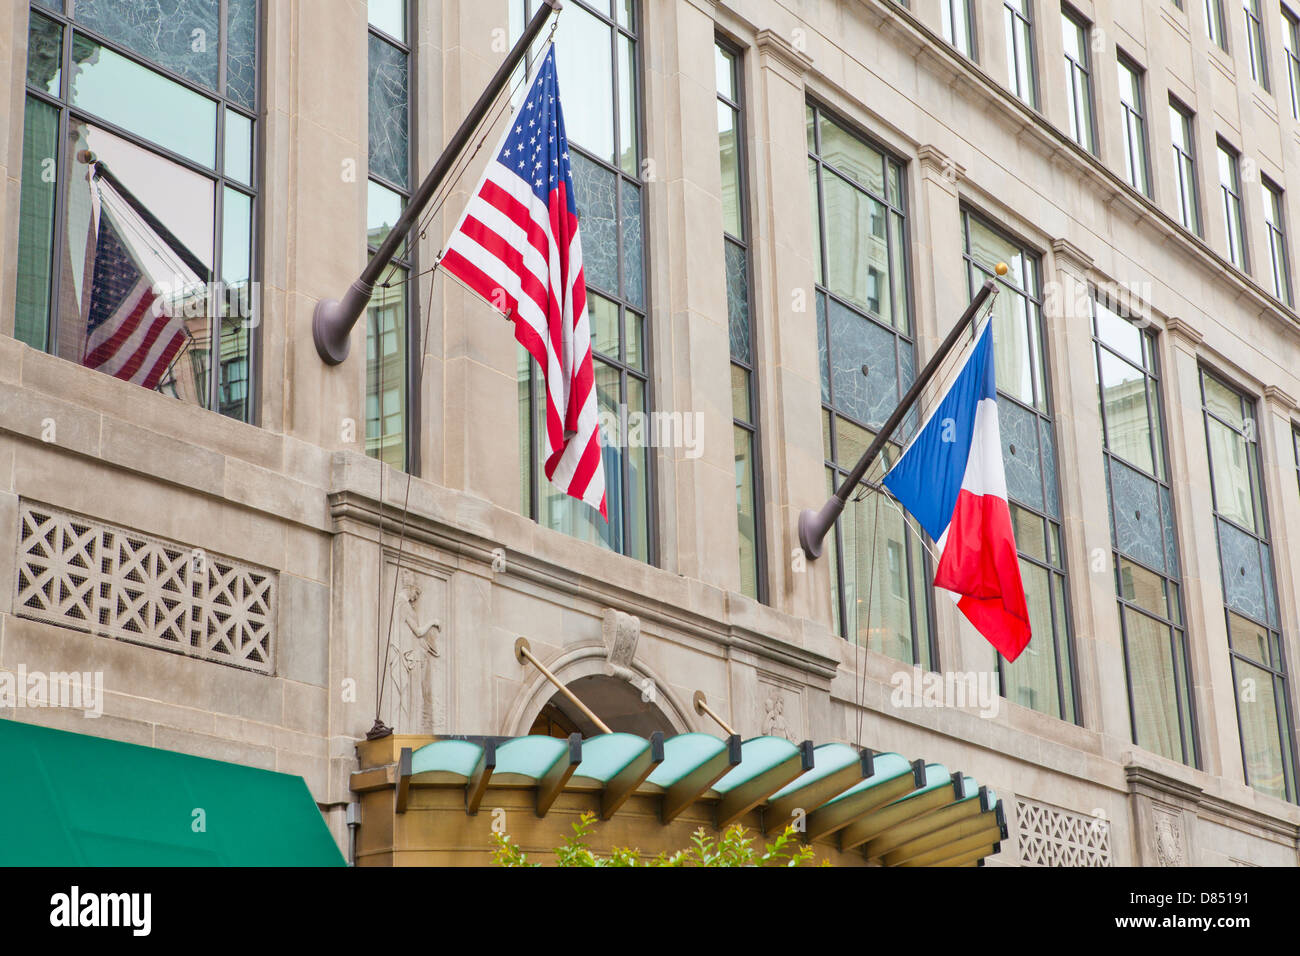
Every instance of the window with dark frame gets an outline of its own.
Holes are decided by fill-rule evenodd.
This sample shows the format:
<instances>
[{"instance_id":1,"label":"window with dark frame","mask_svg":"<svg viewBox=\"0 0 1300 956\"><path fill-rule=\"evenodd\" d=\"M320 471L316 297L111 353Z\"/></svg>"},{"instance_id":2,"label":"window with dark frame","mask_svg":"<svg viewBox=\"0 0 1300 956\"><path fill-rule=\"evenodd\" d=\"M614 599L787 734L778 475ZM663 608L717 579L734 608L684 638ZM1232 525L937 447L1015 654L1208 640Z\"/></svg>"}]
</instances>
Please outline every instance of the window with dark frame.
<instances>
[{"instance_id":1,"label":"window with dark frame","mask_svg":"<svg viewBox=\"0 0 1300 956\"><path fill-rule=\"evenodd\" d=\"M1265 90L1270 90L1270 84L1267 63L1267 56L1259 0L1242 0L1248 51L1248 57L1252 78Z\"/></svg>"},{"instance_id":2,"label":"window with dark frame","mask_svg":"<svg viewBox=\"0 0 1300 956\"><path fill-rule=\"evenodd\" d=\"M1243 272L1248 271L1248 261L1245 240L1245 227L1241 188L1239 152L1220 137L1217 142L1217 156L1222 212L1227 241L1227 249L1230 262Z\"/></svg>"},{"instance_id":3,"label":"window with dark frame","mask_svg":"<svg viewBox=\"0 0 1300 956\"><path fill-rule=\"evenodd\" d=\"M1269 795L1295 802L1295 754L1284 642L1280 623L1259 450L1256 401L1202 366L1200 377L1213 508L1242 754L1247 785Z\"/></svg>"},{"instance_id":4,"label":"window with dark frame","mask_svg":"<svg viewBox=\"0 0 1300 956\"><path fill-rule=\"evenodd\" d=\"M813 101L806 105L808 161L815 241L817 326L821 388L823 441L828 489L835 487L855 464L915 376L916 351L907 260L907 225L902 162ZM929 563L920 540L900 511L872 496L848 505L828 545L832 583L832 615L836 632L849 641L929 670L937 666L932 623ZM919 424L914 413L893 438L903 443ZM901 444L887 445L883 463L894 461ZM888 587L875 585L888 578L896 583Z\"/></svg>"},{"instance_id":5,"label":"window with dark frame","mask_svg":"<svg viewBox=\"0 0 1300 956\"><path fill-rule=\"evenodd\" d=\"M1033 34L1032 7L1029 0L1004 0L1003 6L1004 24L1007 39L1008 77L1010 88L1014 95L1032 107L1037 108L1038 100Z\"/></svg>"},{"instance_id":6,"label":"window with dark frame","mask_svg":"<svg viewBox=\"0 0 1300 956\"><path fill-rule=\"evenodd\" d=\"M368 0L368 125L367 242L371 255L379 248L410 198L413 162L412 116L414 53L409 37L414 36L414 5L403 0ZM366 453L402 471L415 468L414 430L410 396L417 393L416 371L408 357L418 354L417 323L411 320L415 306L416 244L408 240L400 248L375 289L367 310Z\"/></svg>"},{"instance_id":7,"label":"window with dark frame","mask_svg":"<svg viewBox=\"0 0 1300 956\"><path fill-rule=\"evenodd\" d=\"M1282 43L1284 50L1292 116L1296 119L1300 119L1300 20L1287 6L1280 6Z\"/></svg>"},{"instance_id":8,"label":"window with dark frame","mask_svg":"<svg viewBox=\"0 0 1300 956\"><path fill-rule=\"evenodd\" d=\"M1266 176L1261 176L1262 195L1270 261L1271 291L1276 298L1288 306L1292 305L1292 293L1283 194L1283 190Z\"/></svg>"},{"instance_id":9,"label":"window with dark frame","mask_svg":"<svg viewBox=\"0 0 1300 956\"><path fill-rule=\"evenodd\" d=\"M1228 52L1228 42L1222 0L1203 0L1207 26L1207 36L1225 52Z\"/></svg>"},{"instance_id":10,"label":"window with dark frame","mask_svg":"<svg viewBox=\"0 0 1300 956\"><path fill-rule=\"evenodd\" d=\"M735 480L742 593L759 600L766 600L765 550L763 546L762 497L758 419L758 397L754 374L755 348L750 272L749 216L741 62L740 52L720 38L715 41L715 66L724 235L723 239L731 371Z\"/></svg>"},{"instance_id":11,"label":"window with dark frame","mask_svg":"<svg viewBox=\"0 0 1300 956\"><path fill-rule=\"evenodd\" d=\"M1180 561L1163 423L1163 407L1155 336L1093 290L1091 295L1095 372L1099 395L1115 580L1133 740L1137 745L1171 759L1198 767L1198 751L1189 650L1182 603Z\"/></svg>"},{"instance_id":12,"label":"window with dark frame","mask_svg":"<svg viewBox=\"0 0 1300 956\"><path fill-rule=\"evenodd\" d=\"M172 30L161 32L124 15L120 4L83 0L66 12L63 0L44 0L32 6L29 22L14 335L33 347L242 421L256 420L257 293L259 6L256 0L236 0L179 10Z\"/></svg>"},{"instance_id":13,"label":"window with dark frame","mask_svg":"<svg viewBox=\"0 0 1300 956\"><path fill-rule=\"evenodd\" d=\"M1186 229L1198 236L1202 236L1202 228L1196 167L1192 112L1171 96L1169 103L1174 166L1177 191L1179 220Z\"/></svg>"},{"instance_id":14,"label":"window with dark frame","mask_svg":"<svg viewBox=\"0 0 1300 956\"><path fill-rule=\"evenodd\" d=\"M1068 132L1073 140L1088 151L1095 153L1096 149L1092 78L1090 64L1089 39L1090 26L1079 14L1068 7L1063 5L1061 15L1067 86Z\"/></svg>"},{"instance_id":15,"label":"window with dark frame","mask_svg":"<svg viewBox=\"0 0 1300 956\"><path fill-rule=\"evenodd\" d=\"M1144 90L1144 71L1121 51L1117 55L1117 66L1124 137L1125 172L1128 183L1143 194L1149 196L1151 191Z\"/></svg>"},{"instance_id":16,"label":"window with dark frame","mask_svg":"<svg viewBox=\"0 0 1300 956\"><path fill-rule=\"evenodd\" d=\"M557 76L562 97L574 188L583 242L584 269L607 492L608 523L591 507L565 494L546 479L543 469L545 404L541 372L521 345L518 350L521 487L521 510L543 525L649 563L655 563L650 376L645 198L643 192L639 4L632 0L575 0L564 5L564 27L555 33ZM512 35L517 37L538 7L538 0L513 0L510 6ZM530 69L543 48L541 38L528 57Z\"/></svg>"},{"instance_id":17,"label":"window with dark frame","mask_svg":"<svg viewBox=\"0 0 1300 956\"><path fill-rule=\"evenodd\" d=\"M1003 696L1016 703L1071 722L1077 722L1077 697L1062 535L1062 517L1049 375L1043 336L1041 260L1038 254L973 210L962 207L964 261L967 266L968 294L972 296L987 278L996 280L999 290L992 315L999 418L1009 504L1034 639L1015 662L1008 663L995 653ZM1006 262L1010 270L1004 278L994 275L997 262Z\"/></svg>"},{"instance_id":18,"label":"window with dark frame","mask_svg":"<svg viewBox=\"0 0 1300 956\"><path fill-rule=\"evenodd\" d=\"M969 59L977 61L977 52L974 11L971 0L940 0L943 36L948 43Z\"/></svg>"}]
</instances>

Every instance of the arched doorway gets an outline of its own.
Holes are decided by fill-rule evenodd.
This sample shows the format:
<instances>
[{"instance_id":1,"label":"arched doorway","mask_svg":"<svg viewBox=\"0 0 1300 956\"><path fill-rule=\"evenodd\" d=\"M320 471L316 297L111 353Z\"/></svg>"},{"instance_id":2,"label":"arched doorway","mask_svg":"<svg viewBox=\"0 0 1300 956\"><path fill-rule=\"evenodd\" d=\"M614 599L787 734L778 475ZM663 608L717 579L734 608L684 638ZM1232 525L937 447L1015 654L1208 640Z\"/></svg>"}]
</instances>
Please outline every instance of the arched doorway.
<instances>
[{"instance_id":1,"label":"arched doorway","mask_svg":"<svg viewBox=\"0 0 1300 956\"><path fill-rule=\"evenodd\" d=\"M616 733L627 733L645 737L657 731L663 732L666 737L676 733L674 725L656 703L644 700L642 692L626 680L599 674L577 678L565 686ZM562 694L557 691L542 707L534 719L529 730L529 734L562 737L577 732L585 738L602 733L586 715Z\"/></svg>"}]
</instances>

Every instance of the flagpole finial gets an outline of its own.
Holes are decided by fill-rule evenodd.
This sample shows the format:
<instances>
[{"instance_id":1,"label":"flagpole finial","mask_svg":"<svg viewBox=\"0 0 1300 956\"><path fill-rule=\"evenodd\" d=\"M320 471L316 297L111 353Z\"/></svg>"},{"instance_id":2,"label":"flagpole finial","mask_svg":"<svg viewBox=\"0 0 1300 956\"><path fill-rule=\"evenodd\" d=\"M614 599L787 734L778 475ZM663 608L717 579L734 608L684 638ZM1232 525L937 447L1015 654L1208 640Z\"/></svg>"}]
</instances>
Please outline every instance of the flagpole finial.
<instances>
[{"instance_id":1,"label":"flagpole finial","mask_svg":"<svg viewBox=\"0 0 1300 956\"><path fill-rule=\"evenodd\" d=\"M1000 277L1006 276L1009 270L1008 265L1004 262L998 262L995 267L996 274Z\"/></svg>"}]
</instances>

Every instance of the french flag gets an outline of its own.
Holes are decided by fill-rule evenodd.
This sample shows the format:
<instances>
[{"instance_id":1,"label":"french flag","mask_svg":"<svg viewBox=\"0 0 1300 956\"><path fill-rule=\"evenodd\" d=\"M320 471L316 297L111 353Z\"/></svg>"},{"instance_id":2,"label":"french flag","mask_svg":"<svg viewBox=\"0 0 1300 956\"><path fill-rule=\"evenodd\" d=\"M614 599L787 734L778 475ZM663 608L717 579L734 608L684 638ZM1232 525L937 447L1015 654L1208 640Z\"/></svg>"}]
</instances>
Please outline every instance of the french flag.
<instances>
[{"instance_id":1,"label":"french flag","mask_svg":"<svg viewBox=\"0 0 1300 956\"><path fill-rule=\"evenodd\" d=\"M1014 661L1030 641L1031 630L1008 503L998 418L991 322L987 322L967 362L882 484L913 514L938 546L939 557L934 586L951 592L962 612L1008 661Z\"/></svg>"}]
</instances>

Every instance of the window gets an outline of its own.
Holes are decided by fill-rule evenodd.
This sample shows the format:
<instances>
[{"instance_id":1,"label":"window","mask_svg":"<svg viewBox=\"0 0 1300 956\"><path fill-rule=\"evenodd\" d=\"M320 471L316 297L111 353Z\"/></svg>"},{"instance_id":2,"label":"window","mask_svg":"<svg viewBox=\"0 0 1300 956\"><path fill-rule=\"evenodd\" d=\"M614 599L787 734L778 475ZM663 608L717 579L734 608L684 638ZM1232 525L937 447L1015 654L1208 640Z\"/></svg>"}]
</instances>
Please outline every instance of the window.
<instances>
[{"instance_id":1,"label":"window","mask_svg":"<svg viewBox=\"0 0 1300 956\"><path fill-rule=\"evenodd\" d=\"M1266 222L1272 284L1271 290L1276 298L1289 306L1292 302L1292 298L1283 204L1283 190L1264 175L1261 179L1262 184L1264 217Z\"/></svg>"},{"instance_id":2,"label":"window","mask_svg":"<svg viewBox=\"0 0 1300 956\"><path fill-rule=\"evenodd\" d=\"M1168 758L1195 766L1197 762L1189 657L1181 599L1181 573L1168 471L1154 335L1131 322L1094 294L1092 298L1093 329L1113 551L1113 561L1134 743Z\"/></svg>"},{"instance_id":3,"label":"window","mask_svg":"<svg viewBox=\"0 0 1300 956\"><path fill-rule=\"evenodd\" d=\"M976 59L975 27L972 0L940 0L943 36L946 41L964 55L972 60Z\"/></svg>"},{"instance_id":4,"label":"window","mask_svg":"<svg viewBox=\"0 0 1300 956\"><path fill-rule=\"evenodd\" d=\"M562 27L556 32L558 83L562 93L576 203L579 209L599 415L603 424L617 423L616 434L602 429L603 461L607 485L608 524L594 508L570 497L546 480L543 470L545 399L540 371L521 345L518 368L522 478L521 509L544 525L650 563L655 557L652 547L650 433L645 423L650 412L644 207L640 174L640 86L637 49L637 5L630 0L618 0L611 17L609 4L575 0L564 5ZM521 36L525 19L538 10L538 0L518 0L511 4L513 35Z\"/></svg>"},{"instance_id":5,"label":"window","mask_svg":"<svg viewBox=\"0 0 1300 956\"><path fill-rule=\"evenodd\" d=\"M1281 31L1284 50L1292 116L1296 119L1300 119L1300 20L1284 5L1281 9L1282 24Z\"/></svg>"},{"instance_id":6,"label":"window","mask_svg":"<svg viewBox=\"0 0 1300 956\"><path fill-rule=\"evenodd\" d=\"M1248 269L1244 236L1244 218L1240 186L1239 153L1223 140L1218 139L1217 154L1222 206L1229 258L1233 265L1244 271Z\"/></svg>"},{"instance_id":7,"label":"window","mask_svg":"<svg viewBox=\"0 0 1300 956\"><path fill-rule=\"evenodd\" d=\"M1150 195L1150 186L1145 108L1143 93L1143 71L1120 52L1117 62L1124 140L1125 173L1128 183L1144 195Z\"/></svg>"},{"instance_id":8,"label":"window","mask_svg":"<svg viewBox=\"0 0 1300 956\"><path fill-rule=\"evenodd\" d=\"M997 279L1000 292L993 311L995 370L999 392L998 409L1008 496L1033 635L1030 645L1013 664L997 658L1003 696L1019 704L1073 722L1076 717L1057 467L1043 332L1040 265L1037 255L969 210L963 209L963 241L970 295L988 278L995 278L994 267L999 261L1009 264L1008 276Z\"/></svg>"},{"instance_id":9,"label":"window","mask_svg":"<svg viewBox=\"0 0 1300 956\"><path fill-rule=\"evenodd\" d=\"M1300 486L1300 425L1293 426L1293 448L1297 471L1297 478L1298 486Z\"/></svg>"},{"instance_id":10,"label":"window","mask_svg":"<svg viewBox=\"0 0 1300 956\"><path fill-rule=\"evenodd\" d=\"M1074 13L1063 7L1062 12L1062 24L1067 85L1067 102L1070 137L1090 152L1095 152L1092 84L1089 63L1088 26Z\"/></svg>"},{"instance_id":11,"label":"window","mask_svg":"<svg viewBox=\"0 0 1300 956\"><path fill-rule=\"evenodd\" d=\"M1207 33L1210 39L1226 52L1228 48L1227 34L1222 4L1222 0L1204 0L1204 4L1207 22Z\"/></svg>"},{"instance_id":12,"label":"window","mask_svg":"<svg viewBox=\"0 0 1300 956\"><path fill-rule=\"evenodd\" d=\"M1270 88L1259 0L1242 0L1249 59L1252 78L1266 91Z\"/></svg>"},{"instance_id":13,"label":"window","mask_svg":"<svg viewBox=\"0 0 1300 956\"><path fill-rule=\"evenodd\" d=\"M1203 368L1201 384L1213 503L1238 720L1247 785L1280 799L1295 800L1294 754L1283 645L1263 497L1254 401Z\"/></svg>"},{"instance_id":14,"label":"window","mask_svg":"<svg viewBox=\"0 0 1300 956\"><path fill-rule=\"evenodd\" d=\"M715 43L717 106L722 193L725 274L730 345L735 475L742 593L760 600L765 598L761 518L761 488L758 472L757 398L754 377L754 347L749 270L747 185L745 171L739 54L720 41Z\"/></svg>"},{"instance_id":15,"label":"window","mask_svg":"<svg viewBox=\"0 0 1300 956\"><path fill-rule=\"evenodd\" d=\"M1194 146L1192 113L1171 97L1169 105L1175 175L1179 208L1179 220L1185 228L1197 235L1201 235L1201 226Z\"/></svg>"},{"instance_id":16,"label":"window","mask_svg":"<svg viewBox=\"0 0 1300 956\"><path fill-rule=\"evenodd\" d=\"M1008 74L1011 91L1019 98L1031 106L1037 107L1037 94L1034 61L1031 11L1030 0L1004 0L1004 22L1008 63Z\"/></svg>"},{"instance_id":17,"label":"window","mask_svg":"<svg viewBox=\"0 0 1300 956\"><path fill-rule=\"evenodd\" d=\"M257 50L258 10L255 1L187 5L164 32L123 12L123 4L84 0L66 17L56 1L32 9L29 24L14 335L27 345L245 422L254 419L254 393L249 386L259 307L255 284Z\"/></svg>"},{"instance_id":18,"label":"window","mask_svg":"<svg viewBox=\"0 0 1300 956\"><path fill-rule=\"evenodd\" d=\"M411 84L410 12L404 0L368 0L368 120L367 243L372 254L384 240L409 199L412 163L410 138ZM405 243L373 293L367 312L367 392L366 453L400 470L413 469L414 450L408 440L410 410L408 398L415 390L408 354L419 354L411 337L416 327L410 320L409 277L414 274L414 243Z\"/></svg>"},{"instance_id":19,"label":"window","mask_svg":"<svg viewBox=\"0 0 1300 956\"><path fill-rule=\"evenodd\" d=\"M817 104L809 103L806 111L809 172L816 242L816 304L826 476L832 490L855 464L915 376L916 356L909 287L903 169L898 160L849 129ZM910 531L901 512L874 496L849 506L837 524L831 548L832 610L836 631L849 640L904 662L931 669L935 666L926 557L918 538ZM919 424L913 415L901 429L909 435ZM885 460L894 461L900 448L888 447Z\"/></svg>"}]
</instances>

